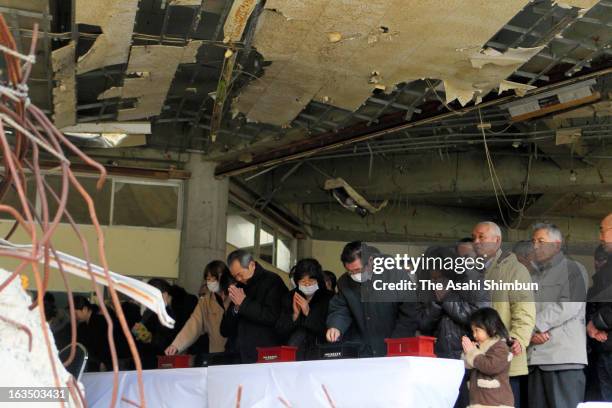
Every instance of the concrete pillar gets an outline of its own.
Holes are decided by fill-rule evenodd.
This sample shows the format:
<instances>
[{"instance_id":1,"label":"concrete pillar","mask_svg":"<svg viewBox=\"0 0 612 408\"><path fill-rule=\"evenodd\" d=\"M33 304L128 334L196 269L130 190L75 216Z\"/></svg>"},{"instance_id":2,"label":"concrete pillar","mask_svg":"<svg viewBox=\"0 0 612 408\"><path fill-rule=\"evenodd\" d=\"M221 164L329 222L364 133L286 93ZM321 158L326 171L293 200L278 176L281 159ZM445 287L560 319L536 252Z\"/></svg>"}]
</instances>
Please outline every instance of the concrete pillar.
<instances>
[{"instance_id":1,"label":"concrete pillar","mask_svg":"<svg viewBox=\"0 0 612 408\"><path fill-rule=\"evenodd\" d=\"M183 224L181 240L180 261L178 283L191 293L196 294L201 284L203 269L208 262L216 259L225 260L226 250L226 216L228 201L228 179L217 180L214 176L214 169L217 163L204 161L200 155L192 154L187 165L187 170L191 172L191 177L186 184L184 195L184 201Z\"/></svg>"}]
</instances>

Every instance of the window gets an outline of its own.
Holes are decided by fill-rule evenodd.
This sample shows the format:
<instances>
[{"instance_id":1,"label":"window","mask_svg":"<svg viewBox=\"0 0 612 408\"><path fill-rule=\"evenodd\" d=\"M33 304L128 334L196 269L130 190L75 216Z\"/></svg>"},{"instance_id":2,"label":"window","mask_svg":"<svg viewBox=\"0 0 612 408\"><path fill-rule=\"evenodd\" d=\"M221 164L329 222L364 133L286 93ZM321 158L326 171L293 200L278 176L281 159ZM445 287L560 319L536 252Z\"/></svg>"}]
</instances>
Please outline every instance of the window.
<instances>
[{"instance_id":1,"label":"window","mask_svg":"<svg viewBox=\"0 0 612 408\"><path fill-rule=\"evenodd\" d=\"M229 215L227 218L227 242L239 249L247 249L251 250L254 246L255 240L255 224L242 216L238 215Z\"/></svg>"},{"instance_id":2,"label":"window","mask_svg":"<svg viewBox=\"0 0 612 408\"><path fill-rule=\"evenodd\" d=\"M77 175L78 181L93 200L98 220L101 225L121 225L141 227L181 229L182 181L149 180L120 177L109 177L99 191L97 187L98 177L91 175ZM66 209L76 224L92 225L87 203L75 187L69 181ZM34 180L30 177L27 181L27 188L26 195L40 217L41 208L40 199L37 195ZM57 196L61 196L62 184L62 176L55 174L44 174L44 180ZM11 188L2 200L4 204L11 205L22 213L21 206L15 191ZM48 205L51 220L58 209L58 203L51 193L45 191ZM0 219L13 219L8 213L0 212ZM68 219L64 216L61 222L68 223Z\"/></svg>"},{"instance_id":3,"label":"window","mask_svg":"<svg viewBox=\"0 0 612 408\"><path fill-rule=\"evenodd\" d=\"M294 252L292 248L294 239L280 235L279 235L277 240L276 255L276 265L279 269L289 272L292 262L292 253Z\"/></svg>"},{"instance_id":4,"label":"window","mask_svg":"<svg viewBox=\"0 0 612 408\"><path fill-rule=\"evenodd\" d=\"M94 203L97 217L100 224L105 225L109 225L110 215L110 208L112 189L111 180L107 180L99 191L96 187L98 179L93 177L79 177L78 180L85 190L91 197ZM92 224L87 203L81 195L71 183L69 187L66 209L73 219L76 224ZM59 197L62 190L62 177L58 175L45 175L45 180L49 186ZM58 204L51 194L47 192L46 196L48 201L49 215L52 218L58 208ZM61 222L69 222L65 217Z\"/></svg>"},{"instance_id":5,"label":"window","mask_svg":"<svg viewBox=\"0 0 612 408\"><path fill-rule=\"evenodd\" d=\"M15 208L20 214L23 214L22 207L21 203L18 197L17 193L12 184L8 189L6 194L2 200L2 204L11 206ZM33 205L35 205L35 186L33 180L27 180L26 195L29 201ZM0 211L0 219L7 219L14 220L14 217L10 214L8 212Z\"/></svg>"},{"instance_id":6,"label":"window","mask_svg":"<svg viewBox=\"0 0 612 408\"><path fill-rule=\"evenodd\" d=\"M259 258L271 264L275 264L274 259L274 248L275 244L274 233L274 229L268 225L263 224L260 230Z\"/></svg>"},{"instance_id":7,"label":"window","mask_svg":"<svg viewBox=\"0 0 612 408\"><path fill-rule=\"evenodd\" d=\"M289 272L291 266L295 261L295 239L281 230L279 227L275 227L265 222L260 218L250 213L246 210L230 202L228 205L227 226L227 242L233 246L240 249L245 249L252 252L255 257L273 265L286 272Z\"/></svg>"},{"instance_id":8,"label":"window","mask_svg":"<svg viewBox=\"0 0 612 408\"><path fill-rule=\"evenodd\" d=\"M175 185L168 185L145 182L114 181L113 211L112 224L160 228L180 228L178 219L179 187Z\"/></svg>"}]
</instances>

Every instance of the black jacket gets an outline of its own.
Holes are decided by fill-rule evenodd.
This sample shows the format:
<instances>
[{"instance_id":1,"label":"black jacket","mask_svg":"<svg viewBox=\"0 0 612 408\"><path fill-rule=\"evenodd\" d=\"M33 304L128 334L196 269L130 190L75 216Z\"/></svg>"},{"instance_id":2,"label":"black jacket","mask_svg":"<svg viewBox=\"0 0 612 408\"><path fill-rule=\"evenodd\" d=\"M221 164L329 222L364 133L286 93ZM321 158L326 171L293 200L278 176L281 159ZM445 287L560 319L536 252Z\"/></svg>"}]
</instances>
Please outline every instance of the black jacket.
<instances>
[{"instance_id":1,"label":"black jacket","mask_svg":"<svg viewBox=\"0 0 612 408\"><path fill-rule=\"evenodd\" d=\"M280 317L276 324L276 329L286 345L298 347L297 356L297 360L309 360L317 358L317 344L323 344L325 341L326 327L326 321L329 302L333 294L324 288L320 289L315 292L309 304L310 310L308 316L304 316L301 312L296 321L293 321L293 298L297 289L291 290L288 294L283 297L281 313Z\"/></svg>"},{"instance_id":2,"label":"black jacket","mask_svg":"<svg viewBox=\"0 0 612 408\"><path fill-rule=\"evenodd\" d=\"M381 301L362 302L361 286L369 283L357 283L350 277L348 273L344 273L338 280L338 293L330 300L327 327L340 329L342 337L341 341L359 342L361 346L360 355L380 357L386 355L386 349L385 338L397 338L414 336L418 326L418 322L416 314L416 302Z\"/></svg>"},{"instance_id":3,"label":"black jacket","mask_svg":"<svg viewBox=\"0 0 612 408\"><path fill-rule=\"evenodd\" d=\"M94 305L89 321L80 323L77 328L77 341L84 345L88 353L87 371L100 371L100 363L104 363L107 370L112 369L112 362L108 339L108 325L103 315L99 313L99 309Z\"/></svg>"},{"instance_id":4,"label":"black jacket","mask_svg":"<svg viewBox=\"0 0 612 408\"><path fill-rule=\"evenodd\" d=\"M597 272L593 276L593 284L589 290L587 296L588 301L587 306L587 321L592 321L595 327L600 330L608 332L612 331L612 256L609 256L606 264ZM602 343L589 338L589 345L595 352L612 352L612 335L609 334L608 340Z\"/></svg>"},{"instance_id":5,"label":"black jacket","mask_svg":"<svg viewBox=\"0 0 612 408\"><path fill-rule=\"evenodd\" d=\"M242 363L252 363L257 361L257 352L256 347L267 347L281 345L282 342L275 329L275 325L281 314L281 298L287 294L287 288L279 276L262 268L258 263L253 275L246 284L237 283L237 287L244 289L246 297L236 313L234 303L231 303L222 320L220 330L222 336L235 339L235 350L229 350L238 352Z\"/></svg>"},{"instance_id":6,"label":"black jacket","mask_svg":"<svg viewBox=\"0 0 612 408\"><path fill-rule=\"evenodd\" d=\"M171 296L171 300L170 305L166 307L167 314L175 320L175 324L173 328L169 328L161 324L158 317L155 313L148 309L142 314L141 322L151 333L152 338L150 343L138 343L138 348L140 352L143 366L146 369L157 368L157 356L164 355L164 351L172 342L181 330L197 305L198 300L196 296L188 293L181 287L173 285L170 292Z\"/></svg>"},{"instance_id":7,"label":"black jacket","mask_svg":"<svg viewBox=\"0 0 612 408\"><path fill-rule=\"evenodd\" d=\"M419 309L420 331L424 334L436 337L435 352L438 357L446 358L459 359L463 350L461 340L462 336L471 336L470 317L473 312L480 308L490 306L490 294L486 291L468 290L449 290L441 302L433 300L421 303ZM480 281L483 288L483 274L477 270L466 271L463 275L455 275L452 281L456 283L475 282Z\"/></svg>"}]
</instances>

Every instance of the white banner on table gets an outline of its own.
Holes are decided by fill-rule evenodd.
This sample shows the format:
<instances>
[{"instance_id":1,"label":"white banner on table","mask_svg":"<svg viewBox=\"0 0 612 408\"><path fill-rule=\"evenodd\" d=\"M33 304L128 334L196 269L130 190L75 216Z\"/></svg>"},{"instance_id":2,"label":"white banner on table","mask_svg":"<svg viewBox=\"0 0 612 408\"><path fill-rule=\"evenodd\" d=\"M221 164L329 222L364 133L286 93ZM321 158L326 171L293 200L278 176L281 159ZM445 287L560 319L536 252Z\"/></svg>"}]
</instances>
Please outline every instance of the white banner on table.
<instances>
[{"instance_id":1,"label":"white banner on table","mask_svg":"<svg viewBox=\"0 0 612 408\"><path fill-rule=\"evenodd\" d=\"M207 408L207 368L185 368L183 369L148 370L143 371L143 383L147 408L186 408L190 407ZM81 379L86 391L86 398L89 408L108 408L111 401L113 375L112 371L102 373L85 373ZM133 404L120 400L123 398L140 405L137 376L135 371L119 372L119 388L116 408L134 408Z\"/></svg>"},{"instance_id":2,"label":"white banner on table","mask_svg":"<svg viewBox=\"0 0 612 408\"><path fill-rule=\"evenodd\" d=\"M459 360L417 357L388 357L384 358L351 359L222 366L203 368L152 370L142 372L147 408L188 407L235 408L238 389L242 385L240 408L276 408L281 407L302 408L331 407L323 389L324 384L336 408L416 407L449 408L454 405L464 370L463 362ZM112 389L112 373L89 373L82 376L89 408L109 408ZM120 372L119 379L118 408L133 408L133 404L121 402L121 398L139 403L136 371Z\"/></svg>"},{"instance_id":3,"label":"white banner on table","mask_svg":"<svg viewBox=\"0 0 612 408\"><path fill-rule=\"evenodd\" d=\"M415 407L448 408L453 406L458 394L459 385L464 374L464 362L457 360L414 357L375 358L257 364L245 366L219 366L209 367L208 383L208 407L235 407L238 387L242 386L240 407L267 408L284 407L280 397L292 408L331 407L322 388L324 384L336 408Z\"/></svg>"}]
</instances>

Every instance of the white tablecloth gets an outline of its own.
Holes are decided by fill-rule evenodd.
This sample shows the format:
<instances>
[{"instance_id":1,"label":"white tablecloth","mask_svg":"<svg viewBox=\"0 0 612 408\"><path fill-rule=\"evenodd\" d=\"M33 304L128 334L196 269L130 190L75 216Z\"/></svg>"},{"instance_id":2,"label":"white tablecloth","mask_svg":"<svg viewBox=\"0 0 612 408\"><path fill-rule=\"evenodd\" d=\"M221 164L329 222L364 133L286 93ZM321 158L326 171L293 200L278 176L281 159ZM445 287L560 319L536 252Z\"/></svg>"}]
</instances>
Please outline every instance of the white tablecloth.
<instances>
[{"instance_id":1,"label":"white tablecloth","mask_svg":"<svg viewBox=\"0 0 612 408\"><path fill-rule=\"evenodd\" d=\"M147 408L170 408L207 407L207 368L186 368L182 369L143 370L143 383ZM86 398L89 408L106 408L110 407L112 392L113 373L108 371L103 373L84 373L81 379L86 391ZM119 381L117 407L134 408L132 404L120 401L122 397L138 404L139 398L137 376L135 371L119 372Z\"/></svg>"},{"instance_id":2,"label":"white tablecloth","mask_svg":"<svg viewBox=\"0 0 612 408\"><path fill-rule=\"evenodd\" d=\"M223 366L204 368L144 371L143 376L148 407L192 407L235 408L238 386L242 386L241 408L251 408L283 407L279 397L284 399L293 408L331 407L326 399L322 385L326 387L337 408L412 407L448 408L453 406L464 370L462 361L432 358L406 357L389 357L383 358L353 359ZM112 372L83 375L89 406L93 408L108 407L112 385ZM135 372L121 373L120 395L137 402L137 385ZM118 407L130 407L124 403Z\"/></svg>"}]
</instances>

